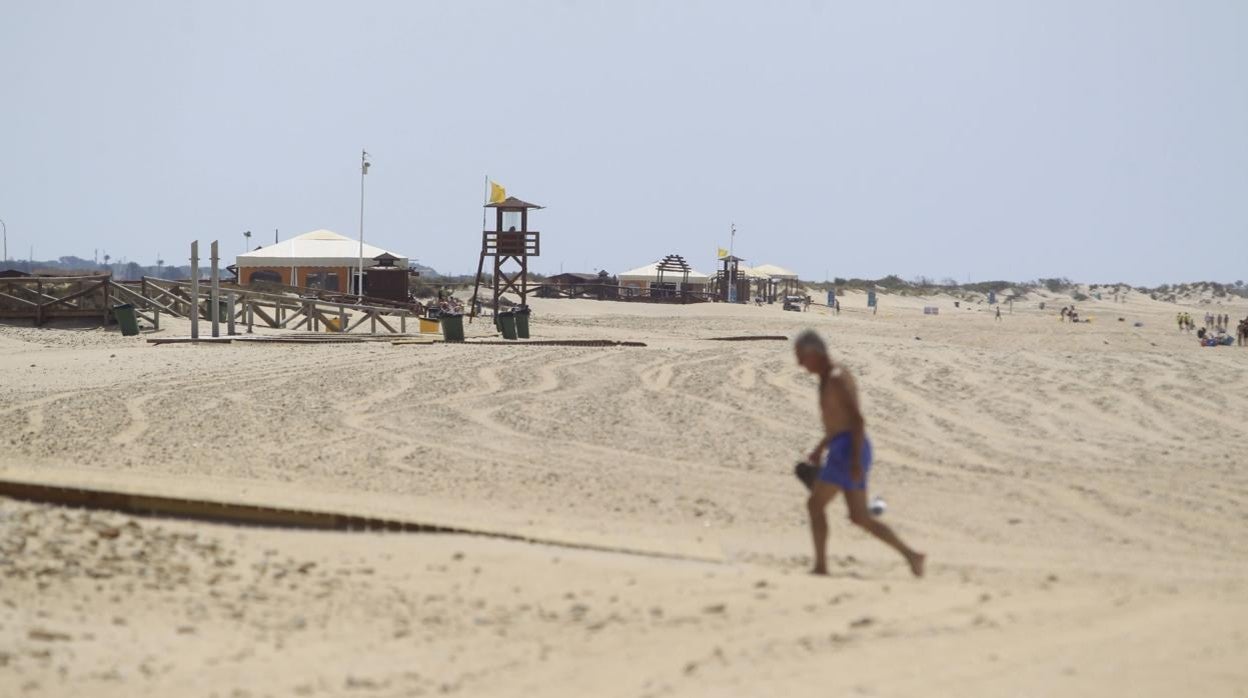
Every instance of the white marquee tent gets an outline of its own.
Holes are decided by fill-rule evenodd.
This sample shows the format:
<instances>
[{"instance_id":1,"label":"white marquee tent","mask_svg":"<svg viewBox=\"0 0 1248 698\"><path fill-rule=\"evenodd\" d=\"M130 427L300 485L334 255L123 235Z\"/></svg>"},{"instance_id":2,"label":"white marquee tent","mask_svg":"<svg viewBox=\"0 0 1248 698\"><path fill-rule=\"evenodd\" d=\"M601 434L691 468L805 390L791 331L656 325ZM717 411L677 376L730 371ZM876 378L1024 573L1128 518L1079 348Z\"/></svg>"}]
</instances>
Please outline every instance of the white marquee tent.
<instances>
[{"instance_id":1,"label":"white marquee tent","mask_svg":"<svg viewBox=\"0 0 1248 698\"><path fill-rule=\"evenodd\" d=\"M655 283L659 282L658 271L659 260L650 264L618 274L617 277L622 285L630 285L639 286L643 284ZM688 276L687 282L692 285L706 285L710 280L709 276L695 270L691 269ZM663 276L664 283L679 283L685 280L683 272L675 271L664 271Z\"/></svg>"},{"instance_id":2,"label":"white marquee tent","mask_svg":"<svg viewBox=\"0 0 1248 698\"><path fill-rule=\"evenodd\" d=\"M354 267L359 264L360 244L358 240L352 239L332 231L323 229L302 234L275 244L242 254L237 257L238 267ZM366 243L362 246L365 267L371 266L373 259L389 251ZM406 269L410 263L407 257L396 253L388 252L396 257L395 266Z\"/></svg>"},{"instance_id":3,"label":"white marquee tent","mask_svg":"<svg viewBox=\"0 0 1248 698\"><path fill-rule=\"evenodd\" d=\"M749 269L749 275L758 278L798 279L798 274L786 268L771 264L762 264Z\"/></svg>"}]
</instances>

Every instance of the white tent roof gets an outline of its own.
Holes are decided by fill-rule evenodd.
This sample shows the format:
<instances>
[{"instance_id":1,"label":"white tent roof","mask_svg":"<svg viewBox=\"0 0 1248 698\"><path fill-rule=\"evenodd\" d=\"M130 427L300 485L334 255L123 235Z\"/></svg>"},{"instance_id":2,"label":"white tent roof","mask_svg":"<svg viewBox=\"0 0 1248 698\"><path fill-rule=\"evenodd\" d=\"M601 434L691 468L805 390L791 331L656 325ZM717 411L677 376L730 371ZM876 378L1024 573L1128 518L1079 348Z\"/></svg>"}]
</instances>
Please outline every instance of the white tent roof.
<instances>
[{"instance_id":1,"label":"white tent roof","mask_svg":"<svg viewBox=\"0 0 1248 698\"><path fill-rule=\"evenodd\" d=\"M763 278L781 278L798 279L797 273L777 265L767 264L763 264L750 269L750 275Z\"/></svg>"},{"instance_id":2,"label":"white tent roof","mask_svg":"<svg viewBox=\"0 0 1248 698\"><path fill-rule=\"evenodd\" d=\"M359 263L360 247L359 242L329 230L322 229L303 234L238 256L237 263L239 267L278 266L352 267ZM366 243L362 246L366 267L371 266L370 260L388 251ZM389 252L398 259L394 264L400 268L408 268L409 259L400 254Z\"/></svg>"},{"instance_id":3,"label":"white tent roof","mask_svg":"<svg viewBox=\"0 0 1248 698\"><path fill-rule=\"evenodd\" d=\"M657 282L659 260L650 264L625 272L618 274L617 278L621 281ZM688 276L688 282L694 284L706 284L711 278L705 274L691 269ZM663 277L665 282L679 282L683 280L683 273L678 271L665 271Z\"/></svg>"}]
</instances>

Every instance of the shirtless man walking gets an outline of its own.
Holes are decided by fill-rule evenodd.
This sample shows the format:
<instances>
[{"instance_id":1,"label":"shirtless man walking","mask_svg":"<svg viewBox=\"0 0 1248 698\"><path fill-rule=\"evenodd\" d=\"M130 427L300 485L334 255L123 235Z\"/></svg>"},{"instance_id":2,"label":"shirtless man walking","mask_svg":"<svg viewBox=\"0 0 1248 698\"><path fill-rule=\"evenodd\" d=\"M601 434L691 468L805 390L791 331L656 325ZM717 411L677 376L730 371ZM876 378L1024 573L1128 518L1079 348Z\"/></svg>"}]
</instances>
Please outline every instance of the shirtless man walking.
<instances>
[{"instance_id":1,"label":"shirtless man walking","mask_svg":"<svg viewBox=\"0 0 1248 698\"><path fill-rule=\"evenodd\" d=\"M806 330L796 340L795 351L798 362L804 369L820 377L819 393L821 413L826 435L809 455L809 463L817 466L823 462L808 500L808 507L815 552L814 574L827 574L826 549L828 526L825 509L839 491L844 493L850 521L897 550L906 560L915 576L920 577L924 574L925 555L910 548L887 526L872 516L868 510L866 480L872 457L871 444L865 433L865 422L859 408L856 382L846 369L833 363L821 338L814 331ZM826 460L821 459L826 448Z\"/></svg>"}]
</instances>

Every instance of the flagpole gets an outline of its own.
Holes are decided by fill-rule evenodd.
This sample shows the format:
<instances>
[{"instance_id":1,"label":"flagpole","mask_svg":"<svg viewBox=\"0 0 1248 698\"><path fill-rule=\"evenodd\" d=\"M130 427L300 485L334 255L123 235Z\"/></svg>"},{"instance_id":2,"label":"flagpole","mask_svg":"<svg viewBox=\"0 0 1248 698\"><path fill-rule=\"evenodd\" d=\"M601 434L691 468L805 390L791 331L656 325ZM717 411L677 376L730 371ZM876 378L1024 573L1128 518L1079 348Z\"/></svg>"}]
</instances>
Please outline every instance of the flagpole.
<instances>
[{"instance_id":1,"label":"flagpole","mask_svg":"<svg viewBox=\"0 0 1248 698\"><path fill-rule=\"evenodd\" d=\"M357 294L358 298L362 299L364 279L363 268L364 222L365 180L369 165L366 150L362 149L361 154L361 183L360 206L359 233L359 248Z\"/></svg>"},{"instance_id":2,"label":"flagpole","mask_svg":"<svg viewBox=\"0 0 1248 698\"><path fill-rule=\"evenodd\" d=\"M731 224L730 243L730 256L735 256L734 252L735 248L735 223Z\"/></svg>"},{"instance_id":3,"label":"flagpole","mask_svg":"<svg viewBox=\"0 0 1248 698\"><path fill-rule=\"evenodd\" d=\"M477 303L485 255L484 242L479 262L469 313L470 323L477 315ZM489 196L490 192L489 181L489 177L487 172L484 179L484 191L482 213L482 224L481 229L484 236L485 227L487 223L487 212L485 206L489 204Z\"/></svg>"},{"instance_id":4,"label":"flagpole","mask_svg":"<svg viewBox=\"0 0 1248 698\"><path fill-rule=\"evenodd\" d=\"M489 202L489 197L490 191L488 174L486 173L484 183L482 218L482 229L484 232L487 221L485 207Z\"/></svg>"}]
</instances>

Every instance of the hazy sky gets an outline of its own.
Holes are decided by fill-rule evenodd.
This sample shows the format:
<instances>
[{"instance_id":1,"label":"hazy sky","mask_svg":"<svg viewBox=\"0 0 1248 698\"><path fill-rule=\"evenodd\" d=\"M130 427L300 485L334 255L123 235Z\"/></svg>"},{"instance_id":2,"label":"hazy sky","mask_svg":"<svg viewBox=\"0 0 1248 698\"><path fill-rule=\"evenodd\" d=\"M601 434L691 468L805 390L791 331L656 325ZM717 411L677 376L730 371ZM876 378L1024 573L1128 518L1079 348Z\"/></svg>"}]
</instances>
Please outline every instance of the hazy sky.
<instances>
[{"instance_id":1,"label":"hazy sky","mask_svg":"<svg viewBox=\"0 0 1248 698\"><path fill-rule=\"evenodd\" d=\"M9 257L91 256L95 248L142 263L184 263L190 239L219 239L231 255L242 250L244 229L263 242L319 228L357 235L360 147L374 155L367 185L365 239L447 272L472 272L479 254L483 179L487 173L519 197L548 206L530 219L544 233L541 271L625 270L677 252L708 273L736 222L738 255L794 268L805 277L898 275L982 280L1066 276L1080 280L1144 282L1248 279L1248 3L1242 0L962 2L500 2L236 2L3 0L0 4L0 216L8 225Z\"/></svg>"}]
</instances>

